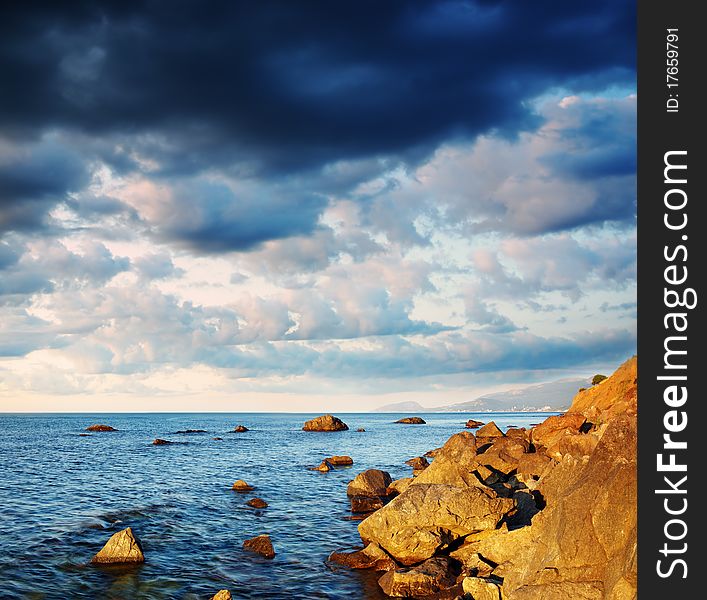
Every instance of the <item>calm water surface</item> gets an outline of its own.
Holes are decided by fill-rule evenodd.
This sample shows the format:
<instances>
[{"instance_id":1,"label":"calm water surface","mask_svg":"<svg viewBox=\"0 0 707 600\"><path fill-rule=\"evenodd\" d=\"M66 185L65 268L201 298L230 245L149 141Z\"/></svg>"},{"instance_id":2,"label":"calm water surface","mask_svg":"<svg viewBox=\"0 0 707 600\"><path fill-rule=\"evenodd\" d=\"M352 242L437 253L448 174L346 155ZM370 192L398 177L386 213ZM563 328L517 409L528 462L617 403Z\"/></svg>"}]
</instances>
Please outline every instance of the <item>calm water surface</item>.
<instances>
[{"instance_id":1,"label":"calm water surface","mask_svg":"<svg viewBox=\"0 0 707 600\"><path fill-rule=\"evenodd\" d=\"M350 431L330 433L301 432L302 423L315 414L228 414L0 415L0 544L0 599L206 599L222 588L230 589L235 598L297 599L318 598L382 599L375 574L327 567L325 560L332 551L361 543L346 498L346 485L357 473L370 467L388 470L394 479L411 475L405 461L443 444L451 434L463 430L466 419L494 420L504 431L509 425L524 426L543 420L547 415L535 413L461 414L422 414L428 425L402 425L392 423L404 414L337 414L350 426ZM114 532L130 525L141 538L147 561L141 566L110 568L89 566L88 561ZM272 561L242 550L243 540L265 532L271 536L277 555ZM324 473L307 470L332 454L349 454L356 464ZM120 431L79 436L92 423L108 423ZM251 495L236 494L229 489L236 479L244 479L257 489ZM253 495L267 500L269 507L258 511L244 504ZM151 441L158 437L181 443L168 446L152 446ZM205 429L207 434L177 434L184 429ZM239 423L251 429L245 433L228 433Z\"/></svg>"}]
</instances>

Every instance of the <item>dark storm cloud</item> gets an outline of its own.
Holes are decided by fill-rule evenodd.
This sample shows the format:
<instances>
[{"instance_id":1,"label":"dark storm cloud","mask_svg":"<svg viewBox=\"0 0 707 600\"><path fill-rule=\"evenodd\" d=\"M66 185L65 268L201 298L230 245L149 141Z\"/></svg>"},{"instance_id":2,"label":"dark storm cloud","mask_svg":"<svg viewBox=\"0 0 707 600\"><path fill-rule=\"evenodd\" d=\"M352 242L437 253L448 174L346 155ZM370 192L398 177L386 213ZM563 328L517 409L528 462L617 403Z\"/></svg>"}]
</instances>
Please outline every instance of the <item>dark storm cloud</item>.
<instances>
[{"instance_id":1,"label":"dark storm cloud","mask_svg":"<svg viewBox=\"0 0 707 600\"><path fill-rule=\"evenodd\" d=\"M334 160L375 155L399 155L416 161L449 136L470 136L492 129L513 133L534 123L523 101L553 86L577 83L588 88L632 81L634 65L634 2L338 2L224 2L75 3L61 10L56 3L18 3L4 10L0 62L4 78L0 123L4 130L26 135L53 127L79 129L92 135L152 133L188 138L192 151L177 148L170 158L184 168L213 164L248 163L252 169L274 173L317 167Z\"/></svg>"}]
</instances>

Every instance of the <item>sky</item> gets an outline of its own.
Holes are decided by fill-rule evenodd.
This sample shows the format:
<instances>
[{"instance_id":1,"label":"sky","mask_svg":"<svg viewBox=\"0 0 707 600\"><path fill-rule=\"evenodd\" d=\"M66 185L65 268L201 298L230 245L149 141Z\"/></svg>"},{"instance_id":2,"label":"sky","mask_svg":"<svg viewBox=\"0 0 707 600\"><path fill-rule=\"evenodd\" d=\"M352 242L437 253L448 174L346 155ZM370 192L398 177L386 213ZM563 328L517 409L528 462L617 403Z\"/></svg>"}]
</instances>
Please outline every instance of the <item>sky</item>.
<instances>
[{"instance_id":1,"label":"sky","mask_svg":"<svg viewBox=\"0 0 707 600\"><path fill-rule=\"evenodd\" d=\"M525 1L269 1L259 2L4 2L0 19L0 411L358 411L409 399L432 407L470 400L482 393L614 369L636 351L636 60L635 3L618 0L563 2Z\"/></svg>"}]
</instances>

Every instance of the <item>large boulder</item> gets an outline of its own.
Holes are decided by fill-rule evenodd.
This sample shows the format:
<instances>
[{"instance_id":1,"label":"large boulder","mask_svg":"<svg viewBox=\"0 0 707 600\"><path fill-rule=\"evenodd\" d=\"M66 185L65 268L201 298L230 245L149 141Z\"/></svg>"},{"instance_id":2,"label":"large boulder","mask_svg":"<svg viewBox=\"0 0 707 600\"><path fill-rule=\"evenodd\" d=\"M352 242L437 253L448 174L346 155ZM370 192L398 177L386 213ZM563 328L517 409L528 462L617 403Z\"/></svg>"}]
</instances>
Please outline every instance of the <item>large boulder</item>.
<instances>
[{"instance_id":1,"label":"large boulder","mask_svg":"<svg viewBox=\"0 0 707 600\"><path fill-rule=\"evenodd\" d=\"M398 495L404 492L410 485L414 479L411 477L409 478L402 478L394 481L388 486L387 490L388 496L393 496Z\"/></svg>"},{"instance_id":2,"label":"large boulder","mask_svg":"<svg viewBox=\"0 0 707 600\"><path fill-rule=\"evenodd\" d=\"M273 545L269 536L267 535L260 535L250 539L245 540L243 544L244 549L254 552L268 559L274 558L275 552Z\"/></svg>"},{"instance_id":3,"label":"large boulder","mask_svg":"<svg viewBox=\"0 0 707 600\"><path fill-rule=\"evenodd\" d=\"M413 568L392 570L385 573L379 580L379 585L386 595L396 597L424 597L433 595L455 586L456 579L450 568L450 560L445 557L434 557Z\"/></svg>"},{"instance_id":4,"label":"large boulder","mask_svg":"<svg viewBox=\"0 0 707 600\"><path fill-rule=\"evenodd\" d=\"M388 472L376 469L369 469L357 475L349 484L347 488L347 496L354 496L379 497L384 497L388 495L387 488L392 482L392 478Z\"/></svg>"},{"instance_id":5,"label":"large boulder","mask_svg":"<svg viewBox=\"0 0 707 600\"><path fill-rule=\"evenodd\" d=\"M490 447L486 448L484 452L477 454L476 460L481 464L489 468L504 474L508 474L517 469L520 458L529 450L529 444L525 439L514 437L499 437L494 439Z\"/></svg>"},{"instance_id":6,"label":"large boulder","mask_svg":"<svg viewBox=\"0 0 707 600\"><path fill-rule=\"evenodd\" d=\"M578 393L574 398L568 413L580 413L592 422L602 421L606 422L615 416L626 414L635 415L637 408L637 359L635 355L620 366L613 375L594 386Z\"/></svg>"},{"instance_id":7,"label":"large boulder","mask_svg":"<svg viewBox=\"0 0 707 600\"><path fill-rule=\"evenodd\" d=\"M305 431L317 431L321 432L340 431L349 430L348 426L340 419L330 414L326 414L307 421L305 423L302 429Z\"/></svg>"},{"instance_id":8,"label":"large boulder","mask_svg":"<svg viewBox=\"0 0 707 600\"><path fill-rule=\"evenodd\" d=\"M477 448L474 433L464 431L453 435L449 438L442 448L435 453L434 460L430 465L415 477L413 485L428 484L446 484L461 487L475 486L480 484L473 472L480 465L476 460L476 454Z\"/></svg>"},{"instance_id":9,"label":"large boulder","mask_svg":"<svg viewBox=\"0 0 707 600\"><path fill-rule=\"evenodd\" d=\"M566 414L549 417L531 430L531 437L534 445L549 448L553 446L565 435L579 433L587 420L581 413L566 413Z\"/></svg>"},{"instance_id":10,"label":"large boulder","mask_svg":"<svg viewBox=\"0 0 707 600\"><path fill-rule=\"evenodd\" d=\"M497 426L493 420L476 431L476 438L488 438L503 437L504 435L502 431Z\"/></svg>"},{"instance_id":11,"label":"large boulder","mask_svg":"<svg viewBox=\"0 0 707 600\"><path fill-rule=\"evenodd\" d=\"M460 488L442 484L417 484L411 486L403 493L360 523L358 529L363 542L376 542L396 560L404 565L413 565L431 557L437 552L462 537L476 531L495 528L507 513L515 508L515 500L508 498L499 498L492 489L477 487Z\"/></svg>"},{"instance_id":12,"label":"large boulder","mask_svg":"<svg viewBox=\"0 0 707 600\"><path fill-rule=\"evenodd\" d=\"M130 526L112 535L100 551L92 558L91 562L95 564L111 564L142 563L145 559L141 543Z\"/></svg>"}]
</instances>

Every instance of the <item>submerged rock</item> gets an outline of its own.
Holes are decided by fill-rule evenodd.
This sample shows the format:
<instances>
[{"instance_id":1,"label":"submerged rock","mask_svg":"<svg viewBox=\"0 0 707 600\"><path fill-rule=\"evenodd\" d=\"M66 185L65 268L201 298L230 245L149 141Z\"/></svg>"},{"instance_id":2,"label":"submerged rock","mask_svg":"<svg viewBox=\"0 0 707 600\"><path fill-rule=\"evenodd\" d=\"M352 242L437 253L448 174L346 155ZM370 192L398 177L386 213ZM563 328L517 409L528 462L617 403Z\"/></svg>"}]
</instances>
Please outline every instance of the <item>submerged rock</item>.
<instances>
[{"instance_id":1,"label":"submerged rock","mask_svg":"<svg viewBox=\"0 0 707 600\"><path fill-rule=\"evenodd\" d=\"M355 431L359 432L363 432L367 431L363 428L357 428L357 430Z\"/></svg>"},{"instance_id":2,"label":"submerged rock","mask_svg":"<svg viewBox=\"0 0 707 600\"><path fill-rule=\"evenodd\" d=\"M434 557L417 566L407 569L399 569L386 572L379 580L379 585L386 595L396 597L423 597L436 594L455 585L456 579L450 568L450 560L445 557Z\"/></svg>"},{"instance_id":3,"label":"submerged rock","mask_svg":"<svg viewBox=\"0 0 707 600\"><path fill-rule=\"evenodd\" d=\"M305 431L343 431L349 429L347 425L339 418L329 414L320 416L310 420L306 421L302 429Z\"/></svg>"},{"instance_id":4,"label":"submerged rock","mask_svg":"<svg viewBox=\"0 0 707 600\"><path fill-rule=\"evenodd\" d=\"M268 507L268 503L261 499L256 497L257 498L253 498L246 503L249 506L260 509Z\"/></svg>"},{"instance_id":5,"label":"submerged rock","mask_svg":"<svg viewBox=\"0 0 707 600\"><path fill-rule=\"evenodd\" d=\"M402 418L396 421L395 422L395 423L406 424L426 424L426 421L420 417L414 416L416 417L408 417Z\"/></svg>"},{"instance_id":6,"label":"submerged rock","mask_svg":"<svg viewBox=\"0 0 707 600\"><path fill-rule=\"evenodd\" d=\"M234 432L238 433L245 432L249 431L249 429L243 425L239 425L234 428Z\"/></svg>"},{"instance_id":7,"label":"submerged rock","mask_svg":"<svg viewBox=\"0 0 707 600\"><path fill-rule=\"evenodd\" d=\"M255 488L243 480L238 480L232 485L232 490L240 493L245 492L253 491Z\"/></svg>"},{"instance_id":8,"label":"submerged rock","mask_svg":"<svg viewBox=\"0 0 707 600\"><path fill-rule=\"evenodd\" d=\"M211 600L232 600L232 595L230 591L225 589L218 592L213 596L212 596Z\"/></svg>"},{"instance_id":9,"label":"submerged rock","mask_svg":"<svg viewBox=\"0 0 707 600\"><path fill-rule=\"evenodd\" d=\"M254 552L266 558L271 559L275 556L275 551L269 535L263 534L251 539L244 541L243 546L244 549Z\"/></svg>"},{"instance_id":10,"label":"submerged rock","mask_svg":"<svg viewBox=\"0 0 707 600\"><path fill-rule=\"evenodd\" d=\"M187 429L185 430L180 430L175 432L175 434L192 434L203 433L207 433L207 431L202 429Z\"/></svg>"},{"instance_id":11,"label":"submerged rock","mask_svg":"<svg viewBox=\"0 0 707 600\"><path fill-rule=\"evenodd\" d=\"M171 441L159 438L156 438L152 443L152 445L170 445L174 443Z\"/></svg>"},{"instance_id":12,"label":"submerged rock","mask_svg":"<svg viewBox=\"0 0 707 600\"><path fill-rule=\"evenodd\" d=\"M223 438L219 437L213 437L215 438L211 438L215 441L223 441Z\"/></svg>"},{"instance_id":13,"label":"submerged rock","mask_svg":"<svg viewBox=\"0 0 707 600\"><path fill-rule=\"evenodd\" d=\"M112 535L103 547L90 561L95 564L111 564L142 563L145 559L141 543L130 527L128 527Z\"/></svg>"},{"instance_id":14,"label":"submerged rock","mask_svg":"<svg viewBox=\"0 0 707 600\"><path fill-rule=\"evenodd\" d=\"M111 426L103 424L95 424L86 428L86 431L97 432L113 432L118 430Z\"/></svg>"}]
</instances>

